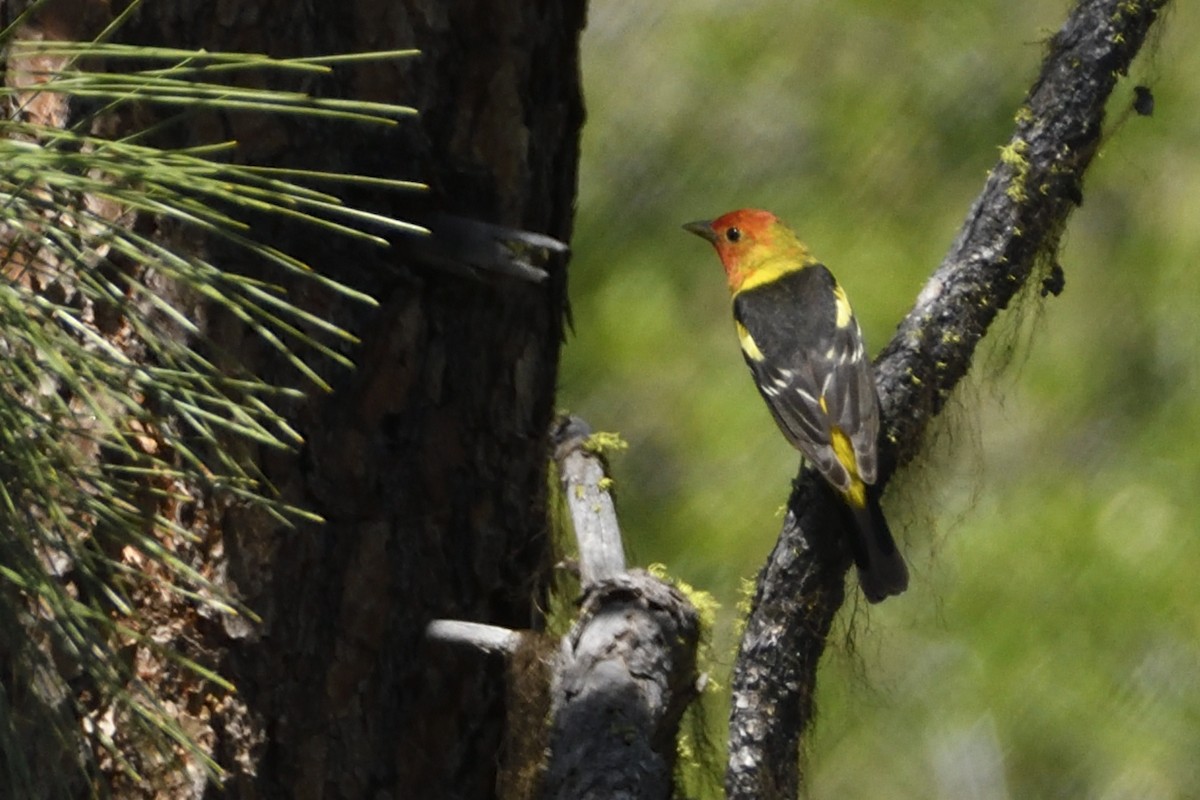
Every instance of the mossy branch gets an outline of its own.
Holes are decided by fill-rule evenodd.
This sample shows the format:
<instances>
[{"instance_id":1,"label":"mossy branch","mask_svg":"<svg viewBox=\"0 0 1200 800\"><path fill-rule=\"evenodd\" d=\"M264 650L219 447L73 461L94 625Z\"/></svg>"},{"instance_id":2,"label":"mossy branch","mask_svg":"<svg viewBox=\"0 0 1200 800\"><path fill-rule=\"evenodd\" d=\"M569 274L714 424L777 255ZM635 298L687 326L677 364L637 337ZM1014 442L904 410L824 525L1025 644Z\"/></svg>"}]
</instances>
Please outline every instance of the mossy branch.
<instances>
[{"instance_id":1,"label":"mossy branch","mask_svg":"<svg viewBox=\"0 0 1200 800\"><path fill-rule=\"evenodd\" d=\"M1038 77L1017 117L1017 127L969 213L955 243L876 363L884 426L881 453L881 481L919 452L925 430L970 368L976 347L1000 311L1017 298L1041 265L1050 265L1068 217L1081 200L1082 179L1100 141L1106 103L1119 78L1126 72L1167 1L1081 0L1052 40ZM734 670L727 787L728 798L796 797L801 783L798 758L802 736L811 724L817 667L835 614L842 606L850 557L839 544L841 523L819 479L808 472L797 481L780 538L760 578Z\"/></svg>"}]
</instances>

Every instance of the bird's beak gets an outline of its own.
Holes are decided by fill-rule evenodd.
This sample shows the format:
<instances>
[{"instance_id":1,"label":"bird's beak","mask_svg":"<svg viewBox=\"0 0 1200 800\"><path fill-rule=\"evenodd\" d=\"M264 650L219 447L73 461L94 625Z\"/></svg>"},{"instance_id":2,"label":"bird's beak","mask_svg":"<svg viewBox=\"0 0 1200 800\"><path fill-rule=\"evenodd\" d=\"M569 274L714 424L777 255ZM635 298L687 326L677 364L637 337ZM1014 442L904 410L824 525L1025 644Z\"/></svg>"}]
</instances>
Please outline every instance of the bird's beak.
<instances>
[{"instance_id":1,"label":"bird's beak","mask_svg":"<svg viewBox=\"0 0 1200 800\"><path fill-rule=\"evenodd\" d=\"M683 229L705 239L710 242L715 244L717 240L717 234L713 229L711 221L706 220L687 223L682 226Z\"/></svg>"}]
</instances>

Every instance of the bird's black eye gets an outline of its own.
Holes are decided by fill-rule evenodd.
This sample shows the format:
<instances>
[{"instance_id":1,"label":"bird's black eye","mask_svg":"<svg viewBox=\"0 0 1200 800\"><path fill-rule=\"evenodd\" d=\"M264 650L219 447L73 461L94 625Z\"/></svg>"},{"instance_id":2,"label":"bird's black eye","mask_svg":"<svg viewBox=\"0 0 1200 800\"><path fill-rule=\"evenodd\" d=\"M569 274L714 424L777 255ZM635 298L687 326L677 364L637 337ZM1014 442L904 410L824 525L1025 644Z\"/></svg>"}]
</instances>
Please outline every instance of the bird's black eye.
<instances>
[{"instance_id":1,"label":"bird's black eye","mask_svg":"<svg viewBox=\"0 0 1200 800\"><path fill-rule=\"evenodd\" d=\"M725 235L728 241L735 243L739 241L742 235L740 230L736 227L729 227L727 230Z\"/></svg>"}]
</instances>

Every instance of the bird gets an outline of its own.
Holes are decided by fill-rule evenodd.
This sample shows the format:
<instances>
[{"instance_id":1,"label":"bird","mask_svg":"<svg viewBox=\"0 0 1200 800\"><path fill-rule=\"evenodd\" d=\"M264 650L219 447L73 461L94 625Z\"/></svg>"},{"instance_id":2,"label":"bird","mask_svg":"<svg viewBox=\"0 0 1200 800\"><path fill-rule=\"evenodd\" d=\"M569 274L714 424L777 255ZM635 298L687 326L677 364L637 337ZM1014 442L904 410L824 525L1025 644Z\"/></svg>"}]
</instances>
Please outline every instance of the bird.
<instances>
[{"instance_id":1,"label":"bird","mask_svg":"<svg viewBox=\"0 0 1200 800\"><path fill-rule=\"evenodd\" d=\"M731 297L735 327L742 354L757 387L783 435L839 495L852 516L850 545L863 595L873 604L903 592L908 587L908 570L879 505L878 468L879 400L862 333L845 292L825 265L819 262L793 230L773 213L759 209L739 209L710 220L687 223L682 228L712 243L724 269Z\"/></svg>"}]
</instances>

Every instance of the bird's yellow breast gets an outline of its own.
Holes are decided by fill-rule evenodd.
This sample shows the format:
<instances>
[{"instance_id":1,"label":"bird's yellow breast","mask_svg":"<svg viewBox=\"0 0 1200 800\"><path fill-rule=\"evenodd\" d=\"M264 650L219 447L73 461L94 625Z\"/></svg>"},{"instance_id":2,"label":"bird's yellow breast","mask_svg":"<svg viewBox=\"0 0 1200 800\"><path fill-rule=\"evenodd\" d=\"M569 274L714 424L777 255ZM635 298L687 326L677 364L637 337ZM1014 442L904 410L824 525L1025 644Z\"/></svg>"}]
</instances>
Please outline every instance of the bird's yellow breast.
<instances>
[{"instance_id":1,"label":"bird's yellow breast","mask_svg":"<svg viewBox=\"0 0 1200 800\"><path fill-rule=\"evenodd\" d=\"M731 288L736 292L747 291L773 282L790 273L799 271L815 263L805 249L777 255L769 255L756 259L747 259L746 263L754 265L741 269L736 277L736 287L731 282Z\"/></svg>"}]
</instances>

